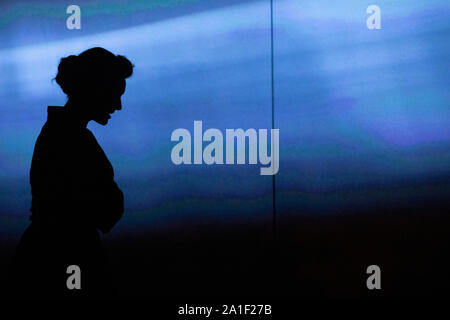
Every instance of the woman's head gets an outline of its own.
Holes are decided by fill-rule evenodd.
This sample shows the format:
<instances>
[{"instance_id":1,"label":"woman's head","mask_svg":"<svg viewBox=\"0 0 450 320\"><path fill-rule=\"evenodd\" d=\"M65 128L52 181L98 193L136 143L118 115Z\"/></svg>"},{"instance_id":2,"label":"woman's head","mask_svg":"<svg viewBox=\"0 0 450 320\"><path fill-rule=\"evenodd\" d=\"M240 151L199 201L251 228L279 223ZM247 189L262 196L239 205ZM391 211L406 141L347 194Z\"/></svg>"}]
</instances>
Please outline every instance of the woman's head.
<instances>
[{"instance_id":1,"label":"woman's head","mask_svg":"<svg viewBox=\"0 0 450 320\"><path fill-rule=\"evenodd\" d=\"M61 59L58 68L58 73L55 79L58 84L67 95L71 104L77 108L77 112L83 115L88 121L93 120L103 125L107 124L110 114L117 110L121 110L121 97L125 90L126 83L125 79L131 76L133 72L133 65L126 57L119 55L115 55L109 51L102 48L96 47L87 50L78 55L72 55Z\"/></svg>"}]
</instances>

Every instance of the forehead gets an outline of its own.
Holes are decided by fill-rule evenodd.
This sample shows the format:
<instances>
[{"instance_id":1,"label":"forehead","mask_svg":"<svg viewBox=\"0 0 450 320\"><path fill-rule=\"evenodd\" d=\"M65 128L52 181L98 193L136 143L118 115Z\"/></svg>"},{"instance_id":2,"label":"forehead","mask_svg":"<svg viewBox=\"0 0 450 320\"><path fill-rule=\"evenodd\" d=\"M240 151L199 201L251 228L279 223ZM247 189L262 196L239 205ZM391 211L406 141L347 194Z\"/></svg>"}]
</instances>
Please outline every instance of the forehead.
<instances>
[{"instance_id":1,"label":"forehead","mask_svg":"<svg viewBox=\"0 0 450 320\"><path fill-rule=\"evenodd\" d=\"M120 94L121 95L125 92L126 84L126 83L125 79L120 79L115 82L115 87Z\"/></svg>"}]
</instances>

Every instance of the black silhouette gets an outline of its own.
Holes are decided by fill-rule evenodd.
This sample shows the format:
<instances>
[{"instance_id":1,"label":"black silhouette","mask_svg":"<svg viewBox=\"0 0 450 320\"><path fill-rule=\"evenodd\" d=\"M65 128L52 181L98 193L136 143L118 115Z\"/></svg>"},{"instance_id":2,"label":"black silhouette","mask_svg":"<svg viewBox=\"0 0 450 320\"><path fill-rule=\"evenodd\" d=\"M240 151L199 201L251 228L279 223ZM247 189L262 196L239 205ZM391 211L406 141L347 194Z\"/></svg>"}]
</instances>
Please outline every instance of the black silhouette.
<instances>
[{"instance_id":1,"label":"black silhouette","mask_svg":"<svg viewBox=\"0 0 450 320\"><path fill-rule=\"evenodd\" d=\"M17 248L13 268L13 286L19 296L52 297L103 297L111 294L112 288L106 266L106 257L101 246L98 230L107 233L120 219L124 210L122 192L115 183L113 169L109 161L93 135L86 127L91 119L105 126L114 110L121 110L121 97L125 90L125 79L132 75L133 66L127 58L112 53L102 48L91 48L77 56L73 55L61 59L56 80L69 99L64 107L48 107L48 118L36 142L30 172L30 180L32 192L31 223L23 235ZM78 265L81 270L81 290L69 290L66 285L66 281L69 276L66 271L69 265Z\"/></svg>"}]
</instances>

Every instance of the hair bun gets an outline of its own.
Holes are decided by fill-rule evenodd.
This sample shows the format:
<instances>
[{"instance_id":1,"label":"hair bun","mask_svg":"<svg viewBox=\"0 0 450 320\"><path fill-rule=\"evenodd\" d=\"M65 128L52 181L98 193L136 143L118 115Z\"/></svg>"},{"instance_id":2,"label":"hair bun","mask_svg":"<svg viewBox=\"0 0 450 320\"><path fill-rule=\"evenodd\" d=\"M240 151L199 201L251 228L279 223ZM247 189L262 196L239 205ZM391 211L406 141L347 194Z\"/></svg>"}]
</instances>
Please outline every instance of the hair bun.
<instances>
[{"instance_id":1,"label":"hair bun","mask_svg":"<svg viewBox=\"0 0 450 320\"><path fill-rule=\"evenodd\" d=\"M94 47L83 52L78 55L71 55L61 59L58 68L58 72L55 79L58 84L64 92L69 98L79 96L88 96L94 92L97 93L103 90L110 90L111 84L114 86L118 83L114 81L121 81L131 76L133 72L133 65L126 57L119 55L115 55L111 52L103 48L98 47Z\"/></svg>"},{"instance_id":2,"label":"hair bun","mask_svg":"<svg viewBox=\"0 0 450 320\"><path fill-rule=\"evenodd\" d=\"M74 83L75 85L74 79L76 78L76 74L78 67L78 62L79 58L75 55L70 55L70 56L63 58L62 57L58 66L58 71L57 75L55 79L58 84L66 94L70 95L75 90Z\"/></svg>"}]
</instances>

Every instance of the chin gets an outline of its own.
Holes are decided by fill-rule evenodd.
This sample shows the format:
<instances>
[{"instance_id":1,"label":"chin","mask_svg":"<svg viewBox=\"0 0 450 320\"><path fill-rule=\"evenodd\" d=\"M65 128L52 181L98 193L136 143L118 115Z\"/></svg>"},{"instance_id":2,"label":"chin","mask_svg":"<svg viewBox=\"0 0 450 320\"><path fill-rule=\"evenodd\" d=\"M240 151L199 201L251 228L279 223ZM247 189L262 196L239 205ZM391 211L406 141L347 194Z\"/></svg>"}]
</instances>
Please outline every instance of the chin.
<instances>
[{"instance_id":1,"label":"chin","mask_svg":"<svg viewBox=\"0 0 450 320\"><path fill-rule=\"evenodd\" d=\"M103 119L95 119L93 120L99 124L104 126L108 124L108 120L110 119L106 119L107 118Z\"/></svg>"}]
</instances>

